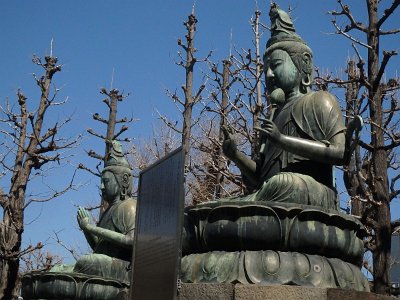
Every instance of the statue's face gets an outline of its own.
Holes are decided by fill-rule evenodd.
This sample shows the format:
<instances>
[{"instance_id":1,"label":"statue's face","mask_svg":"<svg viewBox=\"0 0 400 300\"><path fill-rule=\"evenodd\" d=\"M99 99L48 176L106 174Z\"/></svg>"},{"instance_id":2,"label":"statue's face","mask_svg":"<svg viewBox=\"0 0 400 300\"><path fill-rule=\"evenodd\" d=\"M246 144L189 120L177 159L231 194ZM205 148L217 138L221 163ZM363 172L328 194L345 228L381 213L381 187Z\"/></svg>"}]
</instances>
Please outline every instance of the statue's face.
<instances>
[{"instance_id":1,"label":"statue's face","mask_svg":"<svg viewBox=\"0 0 400 300\"><path fill-rule=\"evenodd\" d=\"M108 171L106 171L102 173L101 182L101 190L104 201L105 200L108 202L112 201L117 198L120 194L120 189L117 181L113 173Z\"/></svg>"},{"instance_id":2,"label":"statue's face","mask_svg":"<svg viewBox=\"0 0 400 300\"><path fill-rule=\"evenodd\" d=\"M285 95L289 95L292 92L298 91L301 81L301 76L295 65L292 60L288 53L279 49L275 49L277 50L272 51L269 56L265 60L265 65L266 83L268 91L271 94L275 90L280 88L284 91Z\"/></svg>"}]
</instances>

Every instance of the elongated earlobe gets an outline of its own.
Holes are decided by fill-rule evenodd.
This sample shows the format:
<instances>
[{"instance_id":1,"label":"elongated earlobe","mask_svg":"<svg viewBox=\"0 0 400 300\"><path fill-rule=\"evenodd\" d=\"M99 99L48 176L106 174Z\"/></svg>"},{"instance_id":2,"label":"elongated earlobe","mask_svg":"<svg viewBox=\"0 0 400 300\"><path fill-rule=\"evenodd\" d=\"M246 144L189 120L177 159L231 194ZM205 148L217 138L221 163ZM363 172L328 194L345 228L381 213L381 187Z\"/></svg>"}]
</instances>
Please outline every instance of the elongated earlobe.
<instances>
[{"instance_id":1,"label":"elongated earlobe","mask_svg":"<svg viewBox=\"0 0 400 300\"><path fill-rule=\"evenodd\" d=\"M308 87L311 85L311 79L309 74L304 74L303 78L302 76L302 81L301 81L303 86Z\"/></svg>"},{"instance_id":2,"label":"elongated earlobe","mask_svg":"<svg viewBox=\"0 0 400 300\"><path fill-rule=\"evenodd\" d=\"M120 197L121 195L121 200L124 200L126 196L127 192L127 190L124 186L121 190Z\"/></svg>"}]
</instances>

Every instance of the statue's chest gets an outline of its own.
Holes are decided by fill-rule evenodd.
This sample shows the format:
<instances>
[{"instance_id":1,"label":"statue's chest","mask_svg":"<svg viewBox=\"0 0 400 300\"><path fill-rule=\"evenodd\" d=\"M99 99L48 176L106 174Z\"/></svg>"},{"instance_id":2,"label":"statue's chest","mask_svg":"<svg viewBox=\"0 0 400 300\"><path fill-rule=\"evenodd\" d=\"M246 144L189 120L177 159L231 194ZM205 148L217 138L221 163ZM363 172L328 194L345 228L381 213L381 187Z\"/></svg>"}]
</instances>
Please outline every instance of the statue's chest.
<instances>
[{"instance_id":1,"label":"statue's chest","mask_svg":"<svg viewBox=\"0 0 400 300\"><path fill-rule=\"evenodd\" d=\"M105 212L100 221L98 225L99 227L110 230L115 231L116 231L116 229L113 221L112 218L113 212L114 214L115 207L111 207L110 209Z\"/></svg>"},{"instance_id":2,"label":"statue's chest","mask_svg":"<svg viewBox=\"0 0 400 300\"><path fill-rule=\"evenodd\" d=\"M281 110L274 120L275 123L278 128L283 134L287 134L288 133L283 131L287 131L290 128L294 129L294 124L292 116L292 108L294 103L290 103Z\"/></svg>"},{"instance_id":3,"label":"statue's chest","mask_svg":"<svg viewBox=\"0 0 400 300\"><path fill-rule=\"evenodd\" d=\"M284 150L275 143L267 138L266 143L266 149L262 171L262 178L265 179L270 177L278 173L287 168L289 164L300 159L300 160L304 159ZM292 114L293 103L288 103L275 117L273 120L278 129L280 133L286 136L298 137L299 135L297 128L293 119Z\"/></svg>"},{"instance_id":4,"label":"statue's chest","mask_svg":"<svg viewBox=\"0 0 400 300\"><path fill-rule=\"evenodd\" d=\"M282 134L290 136L296 136L296 127L294 123L294 121L292 117L292 111L293 103L289 103L280 111L276 115L273 120L278 129ZM270 142L267 141L268 145ZM271 143L272 147L273 143Z\"/></svg>"}]
</instances>

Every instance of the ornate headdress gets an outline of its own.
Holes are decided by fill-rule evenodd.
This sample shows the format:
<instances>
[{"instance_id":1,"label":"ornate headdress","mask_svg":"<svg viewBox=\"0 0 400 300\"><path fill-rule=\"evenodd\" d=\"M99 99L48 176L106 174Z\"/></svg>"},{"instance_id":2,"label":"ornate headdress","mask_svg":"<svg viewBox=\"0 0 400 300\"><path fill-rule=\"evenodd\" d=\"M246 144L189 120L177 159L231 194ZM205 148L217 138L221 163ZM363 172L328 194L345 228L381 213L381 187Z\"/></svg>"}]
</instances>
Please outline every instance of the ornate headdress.
<instances>
[{"instance_id":1,"label":"ornate headdress","mask_svg":"<svg viewBox=\"0 0 400 300\"><path fill-rule=\"evenodd\" d=\"M276 3L272 3L269 14L271 22L271 36L266 45L266 50L264 56L264 60L268 54L277 49L285 50L290 55L298 70L307 74L312 74L313 68L312 63L303 64L303 54L307 53L311 61L312 57L312 51L301 37L295 33L295 29L292 21L289 15L285 11L281 10Z\"/></svg>"},{"instance_id":2,"label":"ornate headdress","mask_svg":"<svg viewBox=\"0 0 400 300\"><path fill-rule=\"evenodd\" d=\"M284 11L280 9L276 3L272 3L269 14L271 22L271 37L267 43L267 48L271 46L272 44L283 41L293 41L298 42L305 43L300 36L295 33L295 29L292 21L289 15Z\"/></svg>"},{"instance_id":3,"label":"ornate headdress","mask_svg":"<svg viewBox=\"0 0 400 300\"><path fill-rule=\"evenodd\" d=\"M116 178L119 185L121 189L121 195L123 198L131 193L132 189L132 179L131 168L128 162L125 157L120 143L116 140L112 141L112 146L108 155L106 159L105 166L101 173L108 171L113 173Z\"/></svg>"}]
</instances>

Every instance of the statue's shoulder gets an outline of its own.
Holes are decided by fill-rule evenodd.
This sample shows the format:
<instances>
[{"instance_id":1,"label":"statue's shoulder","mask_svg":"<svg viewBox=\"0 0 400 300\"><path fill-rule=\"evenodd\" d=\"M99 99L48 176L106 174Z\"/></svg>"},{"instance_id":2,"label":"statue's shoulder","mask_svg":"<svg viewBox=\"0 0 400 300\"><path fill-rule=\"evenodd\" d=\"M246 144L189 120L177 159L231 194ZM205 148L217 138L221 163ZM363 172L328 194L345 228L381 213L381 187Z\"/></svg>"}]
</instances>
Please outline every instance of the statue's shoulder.
<instances>
[{"instance_id":1,"label":"statue's shoulder","mask_svg":"<svg viewBox=\"0 0 400 300\"><path fill-rule=\"evenodd\" d=\"M318 115L323 118L334 115L337 116L341 115L340 107L337 100L335 96L328 92L324 91L317 91L308 93L300 98L293 106L292 113L295 118L312 117Z\"/></svg>"},{"instance_id":2,"label":"statue's shoulder","mask_svg":"<svg viewBox=\"0 0 400 300\"><path fill-rule=\"evenodd\" d=\"M120 202L118 206L118 210L127 211L132 211L136 212L137 200L133 198L129 198Z\"/></svg>"},{"instance_id":3,"label":"statue's shoulder","mask_svg":"<svg viewBox=\"0 0 400 300\"><path fill-rule=\"evenodd\" d=\"M124 200L119 203L117 209L116 208L117 213L113 215L113 220L116 218L132 218L134 219L136 215L136 206L137 202L136 199L130 198Z\"/></svg>"},{"instance_id":4,"label":"statue's shoulder","mask_svg":"<svg viewBox=\"0 0 400 300\"><path fill-rule=\"evenodd\" d=\"M133 229L135 224L136 214L136 209L137 203L136 199L130 198L124 200L119 203L117 208L112 216L112 220L115 226L121 230L122 232L126 231L127 232ZM124 227L124 230L120 229Z\"/></svg>"},{"instance_id":5,"label":"statue's shoulder","mask_svg":"<svg viewBox=\"0 0 400 300\"><path fill-rule=\"evenodd\" d=\"M320 107L322 109L335 108L339 108L338 102L335 96L332 94L326 91L317 91L315 92L311 92L307 94L302 97L301 101L298 102L304 105L316 107Z\"/></svg>"},{"instance_id":6,"label":"statue's shoulder","mask_svg":"<svg viewBox=\"0 0 400 300\"><path fill-rule=\"evenodd\" d=\"M292 115L293 119L297 125L302 131L313 139L318 140L328 140L335 135L345 129L340 108L335 96L328 92L324 91L319 91L315 92L311 92L298 99L294 105L293 104Z\"/></svg>"},{"instance_id":7,"label":"statue's shoulder","mask_svg":"<svg viewBox=\"0 0 400 300\"><path fill-rule=\"evenodd\" d=\"M133 198L130 197L122 201L123 205L125 203L127 205L135 205L136 207L137 201L135 198Z\"/></svg>"}]
</instances>

